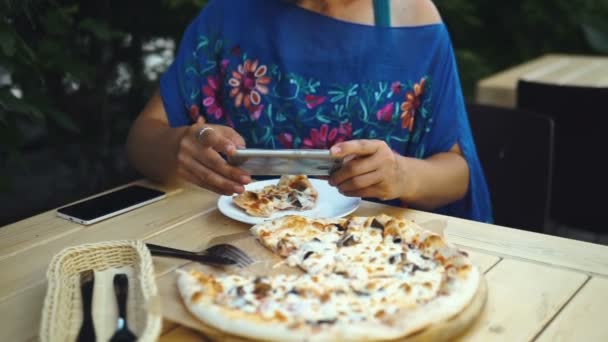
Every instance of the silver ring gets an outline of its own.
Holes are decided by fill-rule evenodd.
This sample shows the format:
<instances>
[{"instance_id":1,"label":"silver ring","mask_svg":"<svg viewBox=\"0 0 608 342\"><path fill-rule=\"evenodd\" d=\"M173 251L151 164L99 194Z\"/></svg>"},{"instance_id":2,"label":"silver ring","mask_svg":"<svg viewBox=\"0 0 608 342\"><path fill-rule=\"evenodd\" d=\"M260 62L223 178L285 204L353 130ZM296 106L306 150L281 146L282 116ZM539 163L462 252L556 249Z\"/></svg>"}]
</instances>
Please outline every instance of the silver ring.
<instances>
[{"instance_id":1,"label":"silver ring","mask_svg":"<svg viewBox=\"0 0 608 342\"><path fill-rule=\"evenodd\" d=\"M201 142L203 142L205 132L214 130L213 128L209 127L204 127L200 129L196 135L196 139Z\"/></svg>"}]
</instances>

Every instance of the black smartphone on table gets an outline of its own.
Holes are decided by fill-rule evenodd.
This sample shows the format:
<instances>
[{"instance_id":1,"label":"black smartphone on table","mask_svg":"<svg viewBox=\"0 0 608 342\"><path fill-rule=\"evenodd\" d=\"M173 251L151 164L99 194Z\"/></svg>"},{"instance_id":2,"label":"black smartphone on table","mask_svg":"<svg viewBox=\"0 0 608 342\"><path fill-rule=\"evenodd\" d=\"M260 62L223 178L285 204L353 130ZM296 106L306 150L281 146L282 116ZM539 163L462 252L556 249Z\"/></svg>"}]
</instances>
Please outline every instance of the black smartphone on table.
<instances>
[{"instance_id":1,"label":"black smartphone on table","mask_svg":"<svg viewBox=\"0 0 608 342\"><path fill-rule=\"evenodd\" d=\"M143 206L160 200L166 197L166 193L162 191L138 185L130 185L123 188L57 209L57 216L65 219L85 225L89 225L118 215Z\"/></svg>"}]
</instances>

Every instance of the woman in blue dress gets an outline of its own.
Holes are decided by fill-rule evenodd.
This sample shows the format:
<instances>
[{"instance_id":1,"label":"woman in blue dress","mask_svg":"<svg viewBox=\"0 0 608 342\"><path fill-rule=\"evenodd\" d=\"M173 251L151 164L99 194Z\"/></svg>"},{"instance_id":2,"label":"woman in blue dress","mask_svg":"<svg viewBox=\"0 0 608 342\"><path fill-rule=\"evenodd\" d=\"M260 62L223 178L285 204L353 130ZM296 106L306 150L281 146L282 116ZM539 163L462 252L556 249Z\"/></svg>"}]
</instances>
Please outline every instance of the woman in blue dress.
<instances>
[{"instance_id":1,"label":"woman in blue dress","mask_svg":"<svg viewBox=\"0 0 608 342\"><path fill-rule=\"evenodd\" d=\"M127 146L130 159L137 169L152 180L164 181L177 174L199 186L223 194L241 193L252 178L242 170L228 165L220 154L230 155L238 147L270 148L330 148L333 155L355 157L328 179L341 193L486 222L491 221L489 195L471 135L449 34L431 0L211 0L186 29L174 61L161 78L160 87L133 124Z\"/></svg>"}]
</instances>

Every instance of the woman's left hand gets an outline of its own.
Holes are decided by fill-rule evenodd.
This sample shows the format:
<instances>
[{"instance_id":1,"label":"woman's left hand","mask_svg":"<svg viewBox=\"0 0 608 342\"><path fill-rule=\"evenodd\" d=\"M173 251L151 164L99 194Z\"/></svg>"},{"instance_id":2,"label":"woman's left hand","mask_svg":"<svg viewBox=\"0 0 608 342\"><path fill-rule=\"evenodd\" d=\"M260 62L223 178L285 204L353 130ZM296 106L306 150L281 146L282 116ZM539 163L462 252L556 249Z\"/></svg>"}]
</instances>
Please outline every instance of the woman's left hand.
<instances>
[{"instance_id":1,"label":"woman's left hand","mask_svg":"<svg viewBox=\"0 0 608 342\"><path fill-rule=\"evenodd\" d=\"M404 193L407 189L407 176L402 164L401 156L392 151L385 141L377 140L352 140L334 145L331 149L332 156L346 158L343 166L332 174L329 181L331 185L336 186L341 193L347 196L358 197L371 197L386 200L404 197Z\"/></svg>"}]
</instances>

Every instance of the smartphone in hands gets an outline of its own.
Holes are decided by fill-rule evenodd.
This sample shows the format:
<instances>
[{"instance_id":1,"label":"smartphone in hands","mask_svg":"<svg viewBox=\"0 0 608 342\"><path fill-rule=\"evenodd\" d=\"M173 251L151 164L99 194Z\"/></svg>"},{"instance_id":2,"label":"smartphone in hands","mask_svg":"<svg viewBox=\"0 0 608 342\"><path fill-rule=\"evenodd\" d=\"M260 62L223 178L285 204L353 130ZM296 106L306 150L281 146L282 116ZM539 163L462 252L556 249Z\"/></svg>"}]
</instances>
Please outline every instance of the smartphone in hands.
<instances>
[{"instance_id":1,"label":"smartphone in hands","mask_svg":"<svg viewBox=\"0 0 608 342\"><path fill-rule=\"evenodd\" d=\"M229 164L240 168L252 175L277 175L300 174L314 176L328 176L342 165L342 160L332 156L329 150L306 149L280 149L276 150L264 149L239 149L232 155L227 158Z\"/></svg>"}]
</instances>

